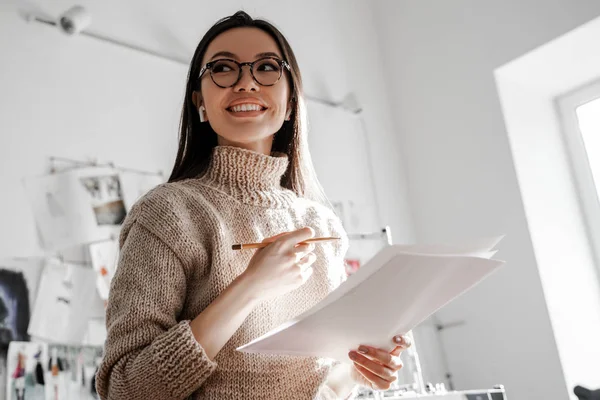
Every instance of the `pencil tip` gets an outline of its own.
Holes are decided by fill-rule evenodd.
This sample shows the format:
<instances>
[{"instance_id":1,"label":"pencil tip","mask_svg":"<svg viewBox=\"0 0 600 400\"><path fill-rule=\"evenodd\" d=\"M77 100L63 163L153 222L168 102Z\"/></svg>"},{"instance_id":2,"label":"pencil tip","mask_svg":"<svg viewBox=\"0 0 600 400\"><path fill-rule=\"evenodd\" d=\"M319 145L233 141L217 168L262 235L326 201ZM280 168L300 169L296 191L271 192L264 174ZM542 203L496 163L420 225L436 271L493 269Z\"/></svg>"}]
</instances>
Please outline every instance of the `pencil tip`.
<instances>
[{"instance_id":1,"label":"pencil tip","mask_svg":"<svg viewBox=\"0 0 600 400\"><path fill-rule=\"evenodd\" d=\"M240 250L242 249L242 245L240 244L235 244L237 245L232 245L232 249L235 250Z\"/></svg>"}]
</instances>

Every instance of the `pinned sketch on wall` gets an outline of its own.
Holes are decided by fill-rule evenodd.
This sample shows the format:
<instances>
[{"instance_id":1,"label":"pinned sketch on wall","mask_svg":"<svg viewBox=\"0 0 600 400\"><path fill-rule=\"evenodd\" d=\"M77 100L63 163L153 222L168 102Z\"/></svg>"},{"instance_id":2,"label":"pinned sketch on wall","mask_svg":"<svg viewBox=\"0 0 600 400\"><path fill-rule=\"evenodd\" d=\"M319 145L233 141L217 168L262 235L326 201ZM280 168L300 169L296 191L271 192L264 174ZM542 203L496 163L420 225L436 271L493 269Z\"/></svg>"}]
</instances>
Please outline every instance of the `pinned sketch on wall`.
<instances>
[{"instance_id":1,"label":"pinned sketch on wall","mask_svg":"<svg viewBox=\"0 0 600 400\"><path fill-rule=\"evenodd\" d=\"M37 290L42 271L46 261L42 258L32 257L34 258L12 259L8 259L0 260L0 270L10 271L17 274L22 274L27 288L29 304L31 308L35 302L37 293Z\"/></svg>"},{"instance_id":2,"label":"pinned sketch on wall","mask_svg":"<svg viewBox=\"0 0 600 400\"><path fill-rule=\"evenodd\" d=\"M7 353L10 340L28 340L27 328L30 318L30 307L34 304L39 280L43 264L41 259L26 259L20 260L11 259L0 261L0 400L6 392L7 376Z\"/></svg>"},{"instance_id":3,"label":"pinned sketch on wall","mask_svg":"<svg viewBox=\"0 0 600 400\"><path fill-rule=\"evenodd\" d=\"M344 260L345 270L346 274L349 276L357 272L360 267L361 263L359 259L353 258L347 258Z\"/></svg>"},{"instance_id":4,"label":"pinned sketch on wall","mask_svg":"<svg viewBox=\"0 0 600 400\"><path fill-rule=\"evenodd\" d=\"M30 342L12 342L9 349L4 366L8 370L4 374L0 399L17 400L64 400L68 399L89 400L98 398L94 385L94 377L101 359L102 351L101 347L79 346L69 346Z\"/></svg>"},{"instance_id":5,"label":"pinned sketch on wall","mask_svg":"<svg viewBox=\"0 0 600 400\"><path fill-rule=\"evenodd\" d=\"M118 175L113 168L103 167L87 167L31 178L27 178L24 182L28 197L31 203L42 245L47 250L60 250L109 238L119 233L120 224L125 216L125 209Z\"/></svg>"},{"instance_id":6,"label":"pinned sketch on wall","mask_svg":"<svg viewBox=\"0 0 600 400\"><path fill-rule=\"evenodd\" d=\"M96 285L99 295L103 300L107 300L110 287L110 283L115 273L119 255L118 242L115 240L108 240L110 241L100 242L89 245L89 249L90 257L94 271L96 272Z\"/></svg>"},{"instance_id":7,"label":"pinned sketch on wall","mask_svg":"<svg viewBox=\"0 0 600 400\"><path fill-rule=\"evenodd\" d=\"M104 313L104 303L96 292L96 273L92 268L64 263L57 260L50 259L44 267L40 281L38 293L28 330L28 334L33 338L55 343L74 344L81 344L87 331L89 319L101 317Z\"/></svg>"},{"instance_id":8,"label":"pinned sketch on wall","mask_svg":"<svg viewBox=\"0 0 600 400\"><path fill-rule=\"evenodd\" d=\"M7 400L23 400L27 399L36 400L53 399L50 392L51 388L46 385L48 378L45 367L48 362L48 345L44 343L21 342L15 341L10 344L7 356L7 373L5 379L5 392Z\"/></svg>"},{"instance_id":9,"label":"pinned sketch on wall","mask_svg":"<svg viewBox=\"0 0 600 400\"><path fill-rule=\"evenodd\" d=\"M43 248L50 251L56 251L117 237L122 223L128 211L138 198L155 186L162 183L162 176L136 172L120 171L110 167L82 167L37 177L26 178L24 182L26 191L30 201Z\"/></svg>"},{"instance_id":10,"label":"pinned sketch on wall","mask_svg":"<svg viewBox=\"0 0 600 400\"><path fill-rule=\"evenodd\" d=\"M0 346L7 347L11 341L25 341L29 340L29 336L27 332L30 316L29 290L27 284L25 276L22 272L10 270L0 267Z\"/></svg>"}]
</instances>

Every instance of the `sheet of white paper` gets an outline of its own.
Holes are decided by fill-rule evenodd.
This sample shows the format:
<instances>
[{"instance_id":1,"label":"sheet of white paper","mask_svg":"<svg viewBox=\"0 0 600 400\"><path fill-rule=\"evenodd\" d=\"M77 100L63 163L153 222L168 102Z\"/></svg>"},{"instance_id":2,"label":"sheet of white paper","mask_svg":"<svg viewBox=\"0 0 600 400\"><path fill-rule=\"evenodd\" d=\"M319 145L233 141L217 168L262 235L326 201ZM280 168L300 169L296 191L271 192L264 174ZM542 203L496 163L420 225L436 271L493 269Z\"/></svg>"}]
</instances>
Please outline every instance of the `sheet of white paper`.
<instances>
[{"instance_id":1,"label":"sheet of white paper","mask_svg":"<svg viewBox=\"0 0 600 400\"><path fill-rule=\"evenodd\" d=\"M427 254L448 254L468 256L476 256L490 252L502 239L505 236L496 236L487 238L474 239L467 242L451 244L453 243L429 245L396 245L396 247L403 250L408 253ZM489 257L481 256L485 258Z\"/></svg>"},{"instance_id":2,"label":"sheet of white paper","mask_svg":"<svg viewBox=\"0 0 600 400\"><path fill-rule=\"evenodd\" d=\"M347 362L347 352L361 344L392 349L391 339L394 335L408 332L434 312L476 284L504 263L486 258L494 254L490 250L500 239L477 243L471 243L464 246L390 246L385 248L324 300L303 314L250 343L239 348L243 352L329 357ZM421 254L411 253L410 250L419 250ZM486 257L473 257L474 252Z\"/></svg>"},{"instance_id":3,"label":"sheet of white paper","mask_svg":"<svg viewBox=\"0 0 600 400\"><path fill-rule=\"evenodd\" d=\"M119 245L117 240L110 240L108 241L99 242L89 245L89 252L92 266L97 275L96 282L98 293L103 300L108 300L109 291L110 287L110 283L116 271L116 267L118 263L119 251Z\"/></svg>"},{"instance_id":4,"label":"sheet of white paper","mask_svg":"<svg viewBox=\"0 0 600 400\"><path fill-rule=\"evenodd\" d=\"M97 294L95 288L96 273L90 268L64 263L50 258L44 268L40 280L37 298L28 328L29 335L40 340L57 343L77 345L81 344L88 326L88 320L104 314L103 302Z\"/></svg>"},{"instance_id":5,"label":"sheet of white paper","mask_svg":"<svg viewBox=\"0 0 600 400\"><path fill-rule=\"evenodd\" d=\"M107 335L106 323L104 318L98 318L94 319L88 319L87 330L83 340L83 344L89 346L95 346L100 347L104 345Z\"/></svg>"},{"instance_id":6,"label":"sheet of white paper","mask_svg":"<svg viewBox=\"0 0 600 400\"><path fill-rule=\"evenodd\" d=\"M77 169L36 177L28 177L24 179L24 183L36 221L37 228L44 248L51 251L61 250L92 242L103 240L118 235L122 221L126 214L118 172L112 168L104 167L90 167Z\"/></svg>"}]
</instances>

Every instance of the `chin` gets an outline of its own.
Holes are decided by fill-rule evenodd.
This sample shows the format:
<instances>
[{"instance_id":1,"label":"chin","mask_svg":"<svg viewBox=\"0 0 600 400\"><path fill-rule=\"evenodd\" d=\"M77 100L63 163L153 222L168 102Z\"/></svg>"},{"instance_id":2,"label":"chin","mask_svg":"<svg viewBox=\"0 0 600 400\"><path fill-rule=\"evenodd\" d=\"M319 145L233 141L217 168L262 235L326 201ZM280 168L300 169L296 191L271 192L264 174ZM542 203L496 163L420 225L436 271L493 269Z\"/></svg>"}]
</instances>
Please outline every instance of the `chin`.
<instances>
[{"instance_id":1,"label":"chin","mask_svg":"<svg viewBox=\"0 0 600 400\"><path fill-rule=\"evenodd\" d=\"M256 130L243 130L237 129L234 134L224 135L219 135L226 141L232 143L248 144L258 142L264 141L268 139L273 137L274 134L264 133L257 133Z\"/></svg>"},{"instance_id":2,"label":"chin","mask_svg":"<svg viewBox=\"0 0 600 400\"><path fill-rule=\"evenodd\" d=\"M266 140L273 137L273 135L281 128L281 124L278 128L275 124L267 124L251 123L247 123L226 124L221 125L220 129L214 129L225 141L236 143L249 143ZM219 132L226 132L226 134L222 134Z\"/></svg>"}]
</instances>

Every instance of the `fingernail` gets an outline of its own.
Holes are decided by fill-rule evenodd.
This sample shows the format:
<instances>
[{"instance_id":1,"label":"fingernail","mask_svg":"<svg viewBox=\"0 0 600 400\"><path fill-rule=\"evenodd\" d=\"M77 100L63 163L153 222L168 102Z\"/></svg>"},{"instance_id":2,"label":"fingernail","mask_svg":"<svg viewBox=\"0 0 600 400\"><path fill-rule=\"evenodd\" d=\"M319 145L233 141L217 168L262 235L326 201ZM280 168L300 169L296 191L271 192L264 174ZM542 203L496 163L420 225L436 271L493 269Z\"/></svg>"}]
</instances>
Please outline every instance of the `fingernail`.
<instances>
[{"instance_id":1,"label":"fingernail","mask_svg":"<svg viewBox=\"0 0 600 400\"><path fill-rule=\"evenodd\" d=\"M394 340L397 344L401 344L403 340L402 337L403 336L396 336L395 335Z\"/></svg>"},{"instance_id":2,"label":"fingernail","mask_svg":"<svg viewBox=\"0 0 600 400\"><path fill-rule=\"evenodd\" d=\"M369 350L368 349L367 347L363 346L359 346L358 351L359 353L363 354L367 354Z\"/></svg>"},{"instance_id":3,"label":"fingernail","mask_svg":"<svg viewBox=\"0 0 600 400\"><path fill-rule=\"evenodd\" d=\"M350 352L349 353L349 358L353 360L357 359L356 358L356 353L352 351Z\"/></svg>"}]
</instances>

